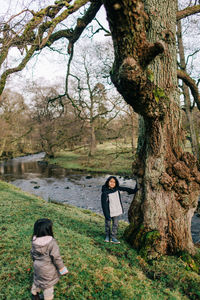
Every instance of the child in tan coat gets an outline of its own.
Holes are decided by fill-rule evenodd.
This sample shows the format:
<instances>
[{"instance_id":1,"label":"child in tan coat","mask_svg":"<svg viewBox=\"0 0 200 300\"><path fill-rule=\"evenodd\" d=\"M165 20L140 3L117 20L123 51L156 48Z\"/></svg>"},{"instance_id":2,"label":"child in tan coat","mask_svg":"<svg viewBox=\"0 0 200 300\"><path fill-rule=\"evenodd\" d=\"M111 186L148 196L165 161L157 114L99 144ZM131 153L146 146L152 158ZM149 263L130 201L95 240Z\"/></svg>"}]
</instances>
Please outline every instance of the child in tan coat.
<instances>
[{"instance_id":1,"label":"child in tan coat","mask_svg":"<svg viewBox=\"0 0 200 300\"><path fill-rule=\"evenodd\" d=\"M32 295L32 299L36 300L40 300L39 293L42 289L44 296L44 300L52 300L54 297L54 286L58 281L61 275L64 275L68 273L67 269L64 265L63 261L61 257L58 245L53 235L52 225L52 221L48 219L40 219L35 222L32 240L32 245L31 254L33 261L34 274L34 278L32 287L31 291Z\"/></svg>"}]
</instances>

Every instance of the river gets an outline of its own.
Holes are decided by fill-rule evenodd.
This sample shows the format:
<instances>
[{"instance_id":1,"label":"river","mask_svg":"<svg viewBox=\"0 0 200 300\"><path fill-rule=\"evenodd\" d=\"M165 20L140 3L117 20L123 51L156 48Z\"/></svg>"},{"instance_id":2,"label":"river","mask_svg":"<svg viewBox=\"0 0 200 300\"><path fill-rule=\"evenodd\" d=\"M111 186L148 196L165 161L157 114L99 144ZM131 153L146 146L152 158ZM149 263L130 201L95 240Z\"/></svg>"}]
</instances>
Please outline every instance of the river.
<instances>
[{"instance_id":1,"label":"river","mask_svg":"<svg viewBox=\"0 0 200 300\"><path fill-rule=\"evenodd\" d=\"M45 153L36 154L12 159L6 161L0 162L0 179L1 179L14 185L29 193L39 196L47 201L52 201L76 206L82 208L91 210L97 213L103 214L102 213L100 197L101 193L101 187L105 182L106 178L111 174L99 175L101 174L85 174L82 172L78 172L65 169L55 165L50 165L43 161ZM193 240L195 243L200 241L200 217L196 212L192 220L192 224L191 228ZM122 191L122 198L124 210L125 213L120 218L128 222L128 209L132 200L133 196ZM118 176L120 185L134 188L135 182L133 179L129 179Z\"/></svg>"},{"instance_id":2,"label":"river","mask_svg":"<svg viewBox=\"0 0 200 300\"><path fill-rule=\"evenodd\" d=\"M101 195L101 186L105 183L106 179L110 174L101 175L99 174L85 174L82 172L68 170L55 165L50 165L41 160L45 157L43 152L38 154L15 158L4 162L0 163L0 178L28 192L41 197L47 201L52 201L70 204L82 208L91 210L97 213L102 213L100 197ZM122 193L124 210L125 212L121 219L127 220L127 212L133 196L126 193ZM134 188L135 184L135 180L118 177L119 181L121 185Z\"/></svg>"}]
</instances>

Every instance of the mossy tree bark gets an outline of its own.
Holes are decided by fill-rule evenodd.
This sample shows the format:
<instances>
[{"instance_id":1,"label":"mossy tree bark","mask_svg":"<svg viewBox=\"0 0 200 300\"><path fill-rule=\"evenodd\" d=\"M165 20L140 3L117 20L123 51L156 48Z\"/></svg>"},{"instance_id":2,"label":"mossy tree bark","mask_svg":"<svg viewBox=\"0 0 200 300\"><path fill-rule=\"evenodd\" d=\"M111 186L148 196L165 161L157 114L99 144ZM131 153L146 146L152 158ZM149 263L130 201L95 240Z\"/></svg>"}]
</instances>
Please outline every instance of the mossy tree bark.
<instances>
[{"instance_id":1,"label":"mossy tree bark","mask_svg":"<svg viewBox=\"0 0 200 300\"><path fill-rule=\"evenodd\" d=\"M107 16L113 40L115 55L115 59L111 73L112 81L124 98L143 119L140 123L141 128L138 146L138 158L133 167L134 174L138 177L141 187L129 209L129 218L130 224L125 233L126 238L132 245L149 257L155 257L161 254L170 253L175 253L181 250L188 250L191 254L195 251L191 236L191 219L195 210L199 190L200 178L195 159L190 153L184 153L181 147L183 136L181 128L181 113L179 105L179 95L177 85L176 43L175 39L176 33L176 0L169 0L165 1L159 0L126 0L112 1L103 1L107 12Z\"/></svg>"}]
</instances>

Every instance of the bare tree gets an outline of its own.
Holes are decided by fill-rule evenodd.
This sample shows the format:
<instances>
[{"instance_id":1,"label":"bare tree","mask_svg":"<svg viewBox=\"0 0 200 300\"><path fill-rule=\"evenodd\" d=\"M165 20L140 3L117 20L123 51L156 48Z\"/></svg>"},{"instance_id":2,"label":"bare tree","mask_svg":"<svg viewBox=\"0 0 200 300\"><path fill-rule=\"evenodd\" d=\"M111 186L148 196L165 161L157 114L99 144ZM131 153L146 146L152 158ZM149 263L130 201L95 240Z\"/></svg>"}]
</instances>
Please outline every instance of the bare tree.
<instances>
[{"instance_id":1,"label":"bare tree","mask_svg":"<svg viewBox=\"0 0 200 300\"><path fill-rule=\"evenodd\" d=\"M99 44L93 46L88 44L87 46L82 49L79 59L74 60L70 66L69 64L66 80L66 94L68 98L71 102L73 106L77 109L78 115L80 119L85 121L88 127L89 131L89 156L91 156L95 153L96 147L96 132L95 134L97 124L100 117L106 117L107 119L106 125L113 117L108 118L108 115L114 114L114 118L118 114L119 110L117 112L116 109L121 104L122 100L115 91L109 91L105 81L102 75L103 74L102 69L105 67L104 60L101 61L96 54ZM86 48L90 47L90 52L88 53ZM103 48L102 46L99 47Z\"/></svg>"},{"instance_id":2,"label":"bare tree","mask_svg":"<svg viewBox=\"0 0 200 300\"><path fill-rule=\"evenodd\" d=\"M83 122L81 122L76 115L76 113L70 102L65 98L63 102L59 102L59 100L51 102L51 98L58 94L58 87L56 86L47 87L36 84L32 89L33 96L32 101L32 117L34 121L34 132L36 132L35 139L35 143L40 145L40 151L44 151L48 157L54 157L57 150L61 150L67 148L73 149L76 144L80 145L84 129Z\"/></svg>"},{"instance_id":3,"label":"bare tree","mask_svg":"<svg viewBox=\"0 0 200 300\"><path fill-rule=\"evenodd\" d=\"M32 130L32 125L29 119L29 115L30 111L24 101L24 98L19 93L15 92L11 92L11 90L5 90L2 96L2 100L0 103L0 137L1 135L0 144L0 157L3 156L7 158L12 157L16 155L20 155L31 151L29 144L29 135Z\"/></svg>"},{"instance_id":4,"label":"bare tree","mask_svg":"<svg viewBox=\"0 0 200 300\"><path fill-rule=\"evenodd\" d=\"M187 85L185 84L183 80L182 89L184 97L184 104L185 102L184 108L187 118L189 125L192 150L193 154L197 157L198 161L200 158L200 152L198 140L198 135L196 134L194 121L193 116L193 109L194 105L191 104L189 89ZM184 49L182 37L182 30L181 21L177 21L177 33L178 47L180 59L180 69L186 72L186 65Z\"/></svg>"}]
</instances>

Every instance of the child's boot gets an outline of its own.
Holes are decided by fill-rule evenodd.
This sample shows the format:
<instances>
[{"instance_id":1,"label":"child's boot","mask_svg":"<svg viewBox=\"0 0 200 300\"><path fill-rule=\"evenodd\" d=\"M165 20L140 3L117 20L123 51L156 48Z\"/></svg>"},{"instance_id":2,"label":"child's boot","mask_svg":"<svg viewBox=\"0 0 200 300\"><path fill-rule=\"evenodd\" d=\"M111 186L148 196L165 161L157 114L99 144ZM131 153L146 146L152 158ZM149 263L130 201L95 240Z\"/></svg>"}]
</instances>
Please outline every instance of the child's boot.
<instances>
[{"instance_id":1,"label":"child's boot","mask_svg":"<svg viewBox=\"0 0 200 300\"><path fill-rule=\"evenodd\" d=\"M110 242L110 238L109 235L106 235L105 240L104 241L109 243Z\"/></svg>"},{"instance_id":2,"label":"child's boot","mask_svg":"<svg viewBox=\"0 0 200 300\"><path fill-rule=\"evenodd\" d=\"M118 240L114 237L112 237L111 242L115 244L120 244L120 241Z\"/></svg>"},{"instance_id":3,"label":"child's boot","mask_svg":"<svg viewBox=\"0 0 200 300\"><path fill-rule=\"evenodd\" d=\"M38 295L33 295L32 293L32 300L40 300L40 297L38 293L36 294Z\"/></svg>"}]
</instances>

